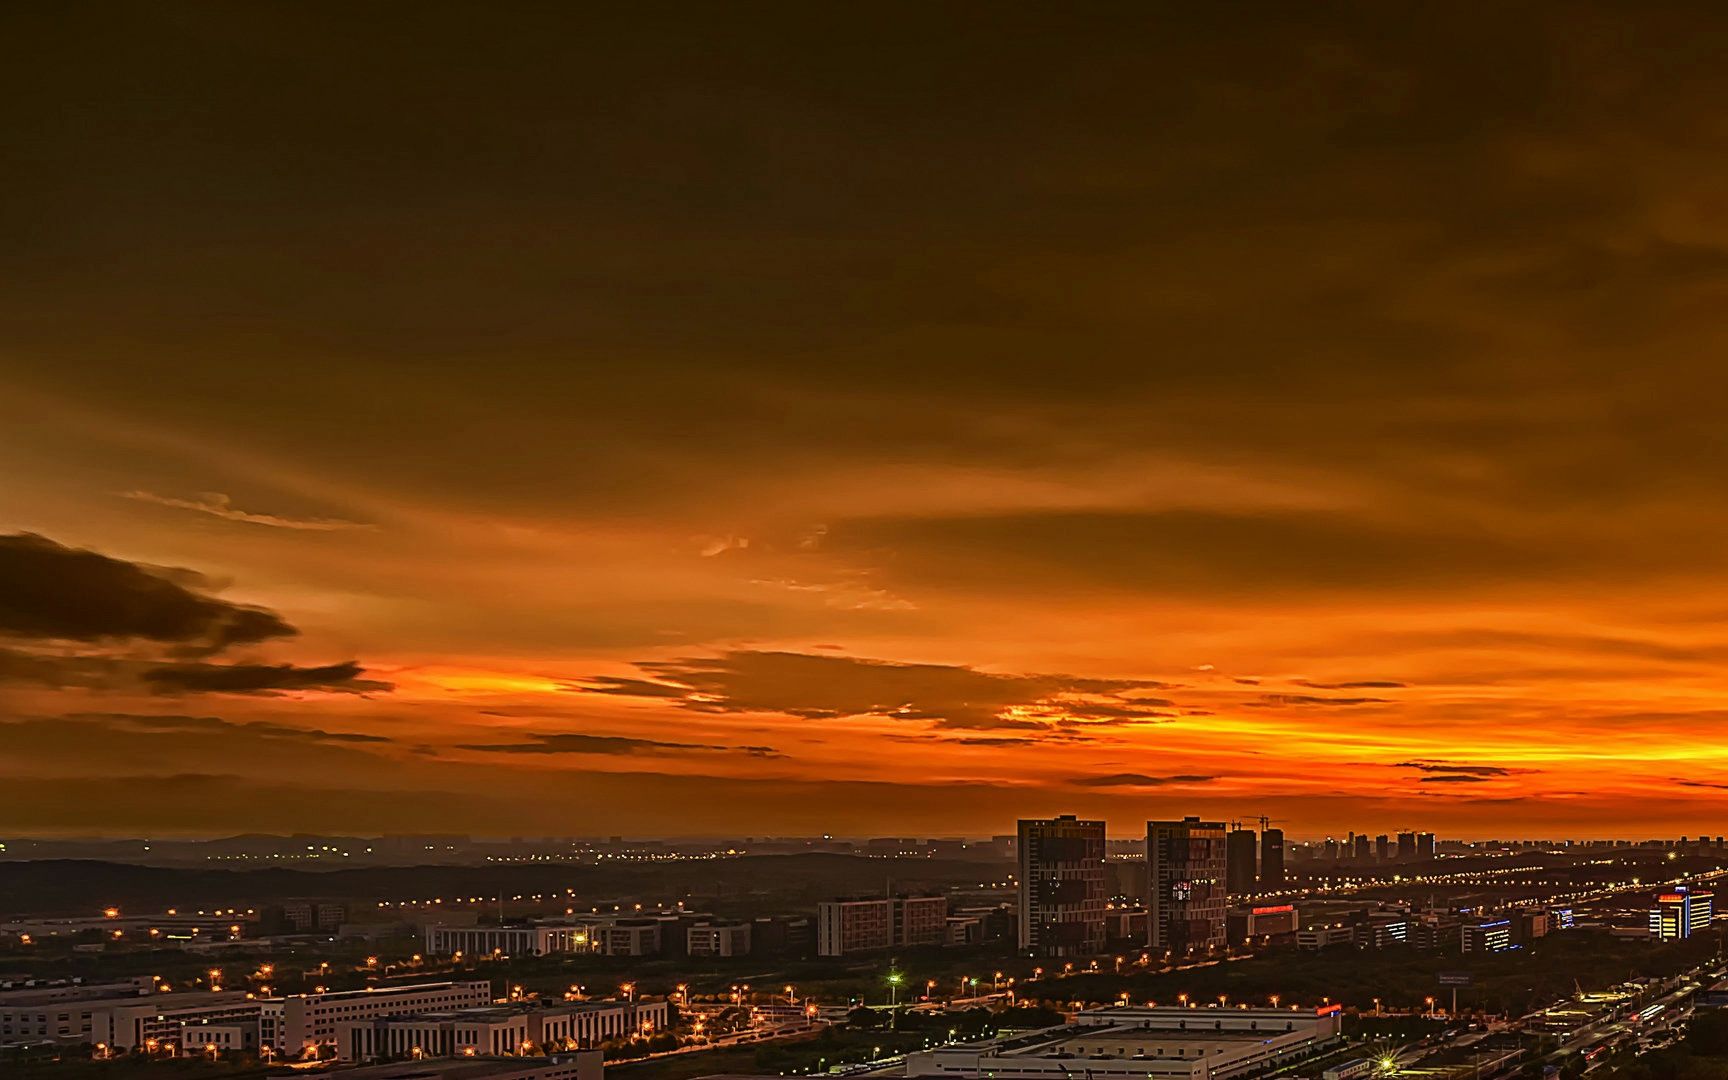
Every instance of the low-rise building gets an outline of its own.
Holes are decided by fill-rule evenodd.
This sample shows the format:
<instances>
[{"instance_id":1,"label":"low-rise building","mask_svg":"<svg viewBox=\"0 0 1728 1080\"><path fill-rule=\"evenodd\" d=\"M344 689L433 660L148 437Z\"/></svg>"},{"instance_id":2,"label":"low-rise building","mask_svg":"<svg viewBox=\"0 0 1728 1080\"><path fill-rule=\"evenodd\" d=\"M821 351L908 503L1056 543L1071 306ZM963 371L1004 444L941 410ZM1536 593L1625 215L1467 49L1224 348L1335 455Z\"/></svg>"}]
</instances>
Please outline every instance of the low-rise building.
<instances>
[{"instance_id":1,"label":"low-rise building","mask_svg":"<svg viewBox=\"0 0 1728 1080\"><path fill-rule=\"evenodd\" d=\"M22 986L0 992L0 1047L48 1042L67 1043L93 1042L93 1018L96 1011L119 1000L136 1002L141 996L153 993L153 981L148 977L129 981L95 984L70 983Z\"/></svg>"},{"instance_id":2,"label":"low-rise building","mask_svg":"<svg viewBox=\"0 0 1728 1080\"><path fill-rule=\"evenodd\" d=\"M341 1061L368 1061L380 1058L461 1057L511 1055L594 1047L615 1038L651 1034L668 1026L670 1009L665 1001L589 1001L547 1003L533 1002L383 1016L343 1021L338 1026L335 1043Z\"/></svg>"},{"instance_id":3,"label":"low-rise building","mask_svg":"<svg viewBox=\"0 0 1728 1080\"><path fill-rule=\"evenodd\" d=\"M532 923L520 925L460 926L441 924L427 927L425 934L426 952L431 955L445 956L461 953L466 956L496 955L527 956L591 952L594 948L594 931L590 926L565 923Z\"/></svg>"},{"instance_id":4,"label":"low-rise building","mask_svg":"<svg viewBox=\"0 0 1728 1080\"><path fill-rule=\"evenodd\" d=\"M387 986L269 999L260 1003L261 1043L280 1053L299 1055L308 1047L335 1043L339 1023L439 1010L464 1009L490 1005L494 1000L489 980L477 980Z\"/></svg>"},{"instance_id":5,"label":"low-rise building","mask_svg":"<svg viewBox=\"0 0 1728 1080\"><path fill-rule=\"evenodd\" d=\"M1279 1070L1332 1045L1339 1039L1340 1008L1334 1005L1320 1010L1118 1007L1080 1011L1072 1024L992 1040L939 1048L907 1056L907 1077L993 1078L997 1080L1067 1080L1083 1072L1091 1080L1222 1080Z\"/></svg>"},{"instance_id":6,"label":"low-rise building","mask_svg":"<svg viewBox=\"0 0 1728 1080\"><path fill-rule=\"evenodd\" d=\"M1356 927L1354 923L1346 922L1337 922L1303 928L1297 932L1296 939L1298 948L1311 951L1316 951L1333 947L1354 945L1356 940Z\"/></svg>"},{"instance_id":7,"label":"low-rise building","mask_svg":"<svg viewBox=\"0 0 1728 1080\"><path fill-rule=\"evenodd\" d=\"M1461 928L1461 951L1469 953L1489 953L1506 951L1517 947L1513 940L1511 919L1504 917L1480 920L1464 924Z\"/></svg>"},{"instance_id":8,"label":"low-rise building","mask_svg":"<svg viewBox=\"0 0 1728 1080\"><path fill-rule=\"evenodd\" d=\"M621 919L612 924L599 929L600 951L609 956L626 956L639 957L659 955L663 950L662 923L659 919L642 918Z\"/></svg>"},{"instance_id":9,"label":"low-rise building","mask_svg":"<svg viewBox=\"0 0 1728 1080\"><path fill-rule=\"evenodd\" d=\"M162 994L105 1002L92 1011L89 1041L121 1052L163 1044L178 1045L187 1027L240 1025L256 1027L260 1023L261 1002L245 992Z\"/></svg>"},{"instance_id":10,"label":"low-rise building","mask_svg":"<svg viewBox=\"0 0 1728 1080\"><path fill-rule=\"evenodd\" d=\"M1300 924L1300 914L1294 904L1280 903L1234 908L1227 912L1227 938L1233 942L1246 942L1263 939L1280 938L1295 934Z\"/></svg>"},{"instance_id":11,"label":"low-rise building","mask_svg":"<svg viewBox=\"0 0 1728 1080\"><path fill-rule=\"evenodd\" d=\"M704 922L686 928L686 953L693 957L740 957L750 954L752 925L745 922L712 923Z\"/></svg>"}]
</instances>

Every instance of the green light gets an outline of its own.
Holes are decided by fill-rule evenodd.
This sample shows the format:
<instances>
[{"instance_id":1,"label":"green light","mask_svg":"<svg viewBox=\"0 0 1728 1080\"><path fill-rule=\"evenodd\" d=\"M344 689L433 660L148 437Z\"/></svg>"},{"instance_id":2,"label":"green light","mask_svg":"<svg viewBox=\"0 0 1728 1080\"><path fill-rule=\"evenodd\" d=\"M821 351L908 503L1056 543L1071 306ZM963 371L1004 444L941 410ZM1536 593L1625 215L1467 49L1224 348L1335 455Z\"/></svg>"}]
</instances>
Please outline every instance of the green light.
<instances>
[{"instance_id":1,"label":"green light","mask_svg":"<svg viewBox=\"0 0 1728 1080\"><path fill-rule=\"evenodd\" d=\"M898 972L892 972L887 977L887 981L892 984L897 985L901 983L904 977Z\"/></svg>"}]
</instances>

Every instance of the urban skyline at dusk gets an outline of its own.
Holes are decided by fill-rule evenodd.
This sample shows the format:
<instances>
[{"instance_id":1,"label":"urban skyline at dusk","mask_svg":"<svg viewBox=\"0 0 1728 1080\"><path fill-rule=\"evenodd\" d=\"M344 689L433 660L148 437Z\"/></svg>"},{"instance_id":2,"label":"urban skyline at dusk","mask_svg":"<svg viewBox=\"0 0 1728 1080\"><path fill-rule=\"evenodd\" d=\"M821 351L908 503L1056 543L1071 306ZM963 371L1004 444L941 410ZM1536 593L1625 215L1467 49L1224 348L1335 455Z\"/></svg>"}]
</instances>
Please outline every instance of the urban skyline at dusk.
<instances>
[{"instance_id":1,"label":"urban skyline at dusk","mask_svg":"<svg viewBox=\"0 0 1728 1080\"><path fill-rule=\"evenodd\" d=\"M1728 75L1683 8L1535 7L1424 12L1340 8L1114 7L788 7L756 23L694 4L671 18L526 5L476 36L472 8L241 4L12 11L13 37L33 41L0 105L10 141L0 311L0 837L439 833L495 837L983 836L1068 813L1143 837L1147 820L1272 821L1292 839L1421 831L1449 839L1716 836L1728 803L1724 518L1728 230L1718 179Z\"/></svg>"}]
</instances>

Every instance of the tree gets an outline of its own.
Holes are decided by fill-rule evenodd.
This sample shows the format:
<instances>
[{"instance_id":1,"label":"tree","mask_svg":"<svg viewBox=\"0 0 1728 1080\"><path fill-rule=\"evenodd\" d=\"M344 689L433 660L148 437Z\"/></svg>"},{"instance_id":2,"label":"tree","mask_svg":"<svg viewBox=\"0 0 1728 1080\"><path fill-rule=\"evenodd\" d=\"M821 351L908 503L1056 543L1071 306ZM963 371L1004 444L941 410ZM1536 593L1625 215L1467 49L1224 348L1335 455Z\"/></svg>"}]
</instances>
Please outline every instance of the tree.
<instances>
[{"instance_id":1,"label":"tree","mask_svg":"<svg viewBox=\"0 0 1728 1080\"><path fill-rule=\"evenodd\" d=\"M1711 1057L1728 1057L1728 1010L1711 1009L1698 1011L1690 1021L1685 1039L1686 1048L1694 1054Z\"/></svg>"},{"instance_id":2,"label":"tree","mask_svg":"<svg viewBox=\"0 0 1728 1080\"><path fill-rule=\"evenodd\" d=\"M857 1006L848 1015L848 1024L853 1027L872 1030L880 1027L883 1022L883 1016L876 1010L863 1006Z\"/></svg>"}]
</instances>

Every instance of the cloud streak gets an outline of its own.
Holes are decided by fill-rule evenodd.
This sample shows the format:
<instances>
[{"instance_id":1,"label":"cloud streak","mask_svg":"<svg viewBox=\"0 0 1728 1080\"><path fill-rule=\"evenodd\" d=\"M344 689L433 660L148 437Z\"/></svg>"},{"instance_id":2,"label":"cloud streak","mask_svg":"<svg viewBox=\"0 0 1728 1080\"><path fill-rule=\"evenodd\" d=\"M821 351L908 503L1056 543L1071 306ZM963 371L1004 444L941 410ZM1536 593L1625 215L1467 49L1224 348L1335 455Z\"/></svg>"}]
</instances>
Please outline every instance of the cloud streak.
<instances>
[{"instance_id":1,"label":"cloud streak","mask_svg":"<svg viewBox=\"0 0 1728 1080\"><path fill-rule=\"evenodd\" d=\"M187 510L234 522L298 531L332 532L339 531L372 531L378 527L371 524L332 518L293 518L270 514L245 511L233 506L231 498L227 494L213 492L203 493L192 499L164 496L146 491L135 490L123 493L123 498L171 508Z\"/></svg>"},{"instance_id":2,"label":"cloud streak","mask_svg":"<svg viewBox=\"0 0 1728 1080\"><path fill-rule=\"evenodd\" d=\"M782 756L772 747L757 745L731 745L691 743L618 736L607 736L578 733L558 733L550 734L530 733L521 741L506 743L482 743L460 744L457 749L469 751L503 754L629 756L691 752L736 753L759 758Z\"/></svg>"}]
</instances>

